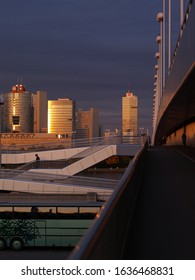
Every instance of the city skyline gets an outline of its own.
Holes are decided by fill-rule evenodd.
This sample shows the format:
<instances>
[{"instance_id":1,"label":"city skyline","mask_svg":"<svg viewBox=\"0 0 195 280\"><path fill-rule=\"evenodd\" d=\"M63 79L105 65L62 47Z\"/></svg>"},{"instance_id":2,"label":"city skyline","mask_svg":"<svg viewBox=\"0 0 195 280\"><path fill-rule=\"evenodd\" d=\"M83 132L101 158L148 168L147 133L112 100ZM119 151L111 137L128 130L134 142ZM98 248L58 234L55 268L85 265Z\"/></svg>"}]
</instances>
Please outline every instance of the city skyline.
<instances>
[{"instance_id":1,"label":"city skyline","mask_svg":"<svg viewBox=\"0 0 195 280\"><path fill-rule=\"evenodd\" d=\"M58 134L58 137L77 139L82 138L89 138L100 137L101 129L99 122L99 109L90 107L88 111L76 107L76 100L68 98L60 98L53 100L47 100L47 92L43 91L38 91L35 93L29 92L25 85L19 83L12 86L11 91L0 95L4 99L1 111L2 115L1 120L1 129L3 133L35 133Z\"/></svg>"},{"instance_id":2,"label":"city skyline","mask_svg":"<svg viewBox=\"0 0 195 280\"><path fill-rule=\"evenodd\" d=\"M159 33L159 26L156 20L156 14L162 10L162 1L152 1L147 5L143 2L126 0L119 2L114 0L86 1L60 1L48 0L47 3L40 1L26 2L21 0L16 2L12 0L2 2L1 35L2 40L1 51L1 82L0 93L8 92L11 84L17 81L18 77L22 77L23 82L32 93L38 90L48 92L48 99L54 99L66 97L77 100L77 106L82 108L97 107L100 111L100 122L105 124L103 128L121 128L121 96L129 90L138 96L140 105L139 126L151 129L152 125L153 85L156 46L155 38Z\"/></svg>"}]
</instances>

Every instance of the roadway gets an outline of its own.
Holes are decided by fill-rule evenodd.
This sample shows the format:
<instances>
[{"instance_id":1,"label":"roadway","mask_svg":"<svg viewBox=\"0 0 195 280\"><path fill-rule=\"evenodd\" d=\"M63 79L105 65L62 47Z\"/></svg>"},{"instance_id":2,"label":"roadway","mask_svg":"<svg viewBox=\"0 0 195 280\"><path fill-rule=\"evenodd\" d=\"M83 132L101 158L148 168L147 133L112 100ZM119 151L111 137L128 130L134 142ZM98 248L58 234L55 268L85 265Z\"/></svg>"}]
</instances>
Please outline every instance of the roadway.
<instances>
[{"instance_id":1,"label":"roadway","mask_svg":"<svg viewBox=\"0 0 195 280\"><path fill-rule=\"evenodd\" d=\"M175 259L195 259L195 196L195 161L190 159L182 153L189 150L186 146L179 151L174 148L164 147L160 148L153 147L148 150L146 156L146 160L134 217L133 221L129 229L125 253L122 259L155 259Z\"/></svg>"}]
</instances>

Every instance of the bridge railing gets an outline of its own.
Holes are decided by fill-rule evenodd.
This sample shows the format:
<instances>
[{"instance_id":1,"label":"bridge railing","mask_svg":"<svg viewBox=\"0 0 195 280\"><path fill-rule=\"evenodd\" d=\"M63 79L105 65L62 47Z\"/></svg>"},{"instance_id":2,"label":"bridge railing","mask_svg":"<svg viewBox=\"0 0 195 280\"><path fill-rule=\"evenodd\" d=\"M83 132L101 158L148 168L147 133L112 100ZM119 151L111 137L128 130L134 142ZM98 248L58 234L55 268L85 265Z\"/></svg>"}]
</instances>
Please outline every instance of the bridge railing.
<instances>
[{"instance_id":1,"label":"bridge railing","mask_svg":"<svg viewBox=\"0 0 195 280\"><path fill-rule=\"evenodd\" d=\"M133 159L112 195L97 219L95 220L93 225L86 236L82 240L75 249L71 255L69 259L119 259L123 258L123 254L125 249L125 242L127 231L132 220L134 212L135 205L137 198L144 164L145 152L146 149L144 145L141 149Z\"/></svg>"}]
</instances>

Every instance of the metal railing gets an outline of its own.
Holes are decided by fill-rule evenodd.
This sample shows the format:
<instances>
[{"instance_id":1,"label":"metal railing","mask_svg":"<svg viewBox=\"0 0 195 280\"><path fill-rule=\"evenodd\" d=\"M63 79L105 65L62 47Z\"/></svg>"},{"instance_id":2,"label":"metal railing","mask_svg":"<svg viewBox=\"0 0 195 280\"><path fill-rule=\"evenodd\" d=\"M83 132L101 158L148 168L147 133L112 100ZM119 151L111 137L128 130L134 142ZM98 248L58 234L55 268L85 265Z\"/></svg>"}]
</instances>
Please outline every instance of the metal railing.
<instances>
[{"instance_id":1,"label":"metal railing","mask_svg":"<svg viewBox=\"0 0 195 280\"><path fill-rule=\"evenodd\" d=\"M70 159L54 160L48 160L32 161L28 163L22 165L18 167L17 166L17 170L22 170L27 171L31 169L62 169L73 163L77 161L79 159L73 158L68 158Z\"/></svg>"},{"instance_id":2,"label":"metal railing","mask_svg":"<svg viewBox=\"0 0 195 280\"><path fill-rule=\"evenodd\" d=\"M94 146L90 147L83 151L71 157L71 159L76 158L84 158L89 156L109 146L107 145L101 145L97 146Z\"/></svg>"},{"instance_id":3,"label":"metal railing","mask_svg":"<svg viewBox=\"0 0 195 280\"><path fill-rule=\"evenodd\" d=\"M67 159L57 160L46 160L32 161L29 163L24 164L18 167L17 170L21 170L40 169L62 169L70 165L83 158L91 155L107 147L107 145L103 145L99 146L93 146Z\"/></svg>"},{"instance_id":4,"label":"metal railing","mask_svg":"<svg viewBox=\"0 0 195 280\"><path fill-rule=\"evenodd\" d=\"M117 187L106 204L99 217L94 223L92 227L88 233L76 247L69 259L122 259L125 247L125 242L127 231L132 220L134 212L135 205L137 198L144 164L145 152L146 148L142 146L142 148L137 154L132 161L129 166L119 183Z\"/></svg>"}]
</instances>

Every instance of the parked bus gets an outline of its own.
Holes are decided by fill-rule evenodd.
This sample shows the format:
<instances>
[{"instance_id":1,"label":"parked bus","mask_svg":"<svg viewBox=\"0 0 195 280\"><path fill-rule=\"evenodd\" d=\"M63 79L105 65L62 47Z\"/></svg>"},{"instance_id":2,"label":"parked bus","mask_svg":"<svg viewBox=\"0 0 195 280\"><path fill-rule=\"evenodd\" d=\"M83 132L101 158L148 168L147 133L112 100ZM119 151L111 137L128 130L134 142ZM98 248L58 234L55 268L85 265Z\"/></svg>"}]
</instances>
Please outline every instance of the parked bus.
<instances>
[{"instance_id":1,"label":"parked bus","mask_svg":"<svg viewBox=\"0 0 195 280\"><path fill-rule=\"evenodd\" d=\"M96 202L94 203L84 202L82 203L58 203L30 204L19 203L13 204L0 204L0 250L10 247L15 250L19 250L26 246L75 246L90 226L102 206L102 203Z\"/></svg>"}]
</instances>

